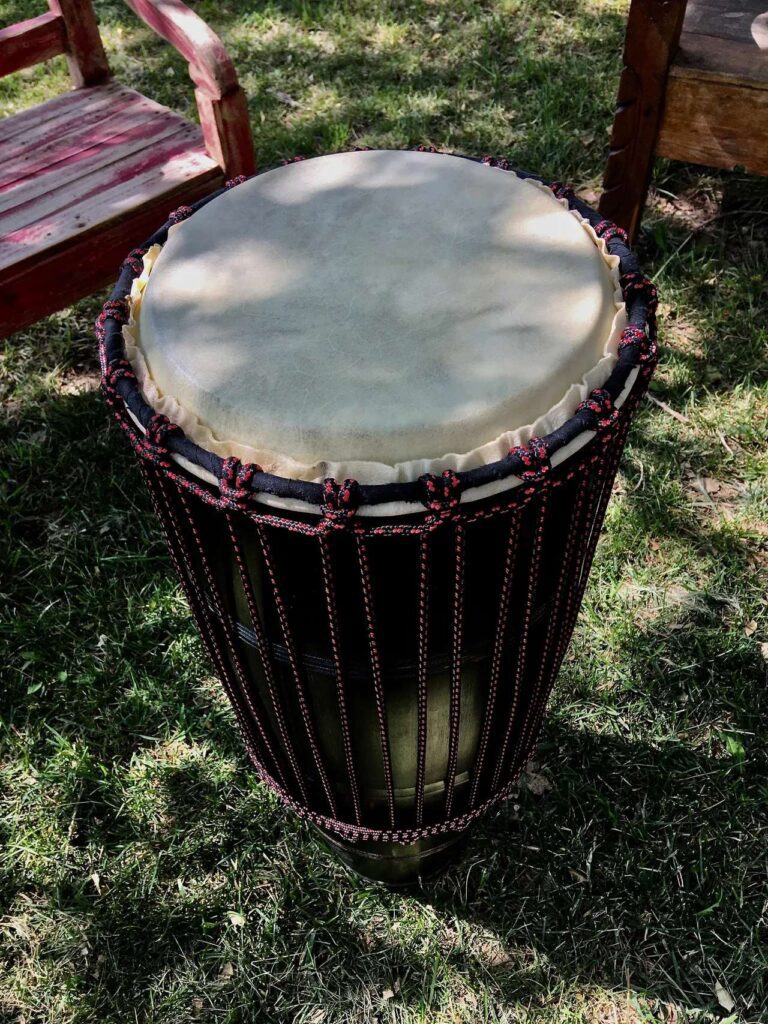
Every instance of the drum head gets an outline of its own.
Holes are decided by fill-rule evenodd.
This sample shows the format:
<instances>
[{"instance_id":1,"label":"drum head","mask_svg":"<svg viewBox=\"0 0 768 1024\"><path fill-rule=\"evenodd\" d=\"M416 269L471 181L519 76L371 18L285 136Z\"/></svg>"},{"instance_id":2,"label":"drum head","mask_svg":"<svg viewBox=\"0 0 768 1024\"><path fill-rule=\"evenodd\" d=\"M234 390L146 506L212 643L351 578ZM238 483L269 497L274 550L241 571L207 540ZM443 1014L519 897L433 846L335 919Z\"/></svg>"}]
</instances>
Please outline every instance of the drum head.
<instances>
[{"instance_id":1,"label":"drum head","mask_svg":"<svg viewBox=\"0 0 768 1024\"><path fill-rule=\"evenodd\" d=\"M467 159L419 152L368 151L333 155L294 163L257 176L217 198L171 231L145 282L128 331L129 350L148 402L166 413L203 447L260 464L268 472L311 480L349 475L366 482L414 479L451 452L450 464L462 469L501 457L522 428L553 430L570 416L588 388L603 383L614 363L622 306L615 263L584 221L539 184Z\"/></svg>"}]
</instances>

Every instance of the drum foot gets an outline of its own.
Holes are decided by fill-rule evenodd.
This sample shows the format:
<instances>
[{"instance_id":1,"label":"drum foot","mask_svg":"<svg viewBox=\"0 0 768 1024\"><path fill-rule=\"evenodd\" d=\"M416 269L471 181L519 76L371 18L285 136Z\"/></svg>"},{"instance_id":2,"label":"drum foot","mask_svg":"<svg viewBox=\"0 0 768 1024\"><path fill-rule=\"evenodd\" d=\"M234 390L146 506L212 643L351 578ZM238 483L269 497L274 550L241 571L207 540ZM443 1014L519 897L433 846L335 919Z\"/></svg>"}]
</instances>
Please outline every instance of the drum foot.
<instances>
[{"instance_id":1,"label":"drum foot","mask_svg":"<svg viewBox=\"0 0 768 1024\"><path fill-rule=\"evenodd\" d=\"M344 841L322 829L316 828L323 842L349 870L368 881L374 881L395 889L417 888L424 882L433 878L460 858L471 830L427 838L408 844Z\"/></svg>"}]
</instances>

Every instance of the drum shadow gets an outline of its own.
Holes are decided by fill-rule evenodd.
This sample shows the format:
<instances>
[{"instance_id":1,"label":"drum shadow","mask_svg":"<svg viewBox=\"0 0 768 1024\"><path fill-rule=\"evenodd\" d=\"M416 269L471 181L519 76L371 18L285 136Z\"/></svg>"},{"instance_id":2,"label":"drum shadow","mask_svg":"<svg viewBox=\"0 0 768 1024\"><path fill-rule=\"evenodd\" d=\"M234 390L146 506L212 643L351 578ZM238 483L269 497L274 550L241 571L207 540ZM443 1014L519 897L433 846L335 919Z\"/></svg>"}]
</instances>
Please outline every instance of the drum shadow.
<instances>
[{"instance_id":1,"label":"drum shadow","mask_svg":"<svg viewBox=\"0 0 768 1024\"><path fill-rule=\"evenodd\" d=\"M640 631L622 653L631 683L623 685L623 699L585 698L571 668L559 684L557 700L519 794L477 828L463 863L420 895L442 915L469 922L488 938L463 968L475 983L490 985L501 1005L536 1004L557 983L637 990L651 998L698 1010L712 1004L715 982L730 988L743 1008L758 1007L767 996L758 936L766 894L764 801L768 776L768 754L756 737L763 731L766 711L765 668L754 645L733 641L725 645L720 618L713 608L686 613L683 622L661 623ZM623 737L622 708L635 717L642 701L649 742ZM649 671L649 656L656 651L656 671Z\"/></svg>"}]
</instances>

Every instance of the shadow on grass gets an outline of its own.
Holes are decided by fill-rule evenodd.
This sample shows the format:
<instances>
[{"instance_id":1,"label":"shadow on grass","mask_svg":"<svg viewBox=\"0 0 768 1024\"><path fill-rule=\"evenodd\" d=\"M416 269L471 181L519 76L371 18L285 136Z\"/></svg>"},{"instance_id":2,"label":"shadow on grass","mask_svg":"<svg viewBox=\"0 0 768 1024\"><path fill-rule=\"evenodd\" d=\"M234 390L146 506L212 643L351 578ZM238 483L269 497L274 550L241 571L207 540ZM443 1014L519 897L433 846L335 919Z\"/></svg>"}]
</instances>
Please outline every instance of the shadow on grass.
<instances>
[{"instance_id":1,"label":"shadow on grass","mask_svg":"<svg viewBox=\"0 0 768 1024\"><path fill-rule=\"evenodd\" d=\"M470 991L488 991L497 1008L544 1005L557 986L644 989L654 998L693 1008L712 1005L714 985L722 982L749 1008L765 998L758 930L765 892L762 818L768 785L768 764L755 739L765 715L764 681L753 646L726 637L715 609L696 609L674 625L661 621L620 633L625 687L604 706L613 734L579 727L555 706L537 756L554 788L539 798L528 791L478 828L465 861L418 897L452 942L426 951L417 933L377 932L355 908L359 903L397 916L408 898L370 891L345 876L316 843L245 771L230 714L201 685L199 652L126 447L115 431L108 433L98 395L42 396L19 414L15 473L26 494L19 521L19 613L30 614L53 583L66 597L31 678L47 680L39 694L12 693L6 721L31 736L32 760L42 771L52 749L46 729L88 752L57 812L69 829L69 852L49 881L32 882L23 870L6 890L9 905L30 891L44 894L102 956L77 972L73 985L95 1005L123 1012L192 985L219 1008L250 1004L286 1012L320 993L327 1006L347 1006L356 986L379 993L399 981L398 1001L412 1008L449 1006L458 980ZM623 717L637 694L653 708L647 741L627 740ZM566 672L559 691L590 687L572 674L591 665L584 654ZM181 753L156 766L154 750L171 746L180 737ZM94 863L103 864L101 895L86 881ZM638 521L641 534L657 535L659 518ZM456 937L457 919L473 926L469 939ZM235 964L235 974L222 980L224 964ZM231 925L233 907L247 925ZM243 770L229 773L221 757Z\"/></svg>"}]
</instances>

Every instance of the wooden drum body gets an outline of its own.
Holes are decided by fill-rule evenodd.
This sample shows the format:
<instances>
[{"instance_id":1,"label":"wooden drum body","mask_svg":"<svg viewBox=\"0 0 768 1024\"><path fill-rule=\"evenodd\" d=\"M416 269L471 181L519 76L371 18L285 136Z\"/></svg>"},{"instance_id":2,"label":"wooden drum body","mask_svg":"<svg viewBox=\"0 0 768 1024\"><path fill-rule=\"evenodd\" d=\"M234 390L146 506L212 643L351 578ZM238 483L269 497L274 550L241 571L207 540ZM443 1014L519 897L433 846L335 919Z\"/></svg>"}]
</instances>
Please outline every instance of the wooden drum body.
<instances>
[{"instance_id":1,"label":"wooden drum body","mask_svg":"<svg viewBox=\"0 0 768 1024\"><path fill-rule=\"evenodd\" d=\"M410 883L438 871L482 812L510 793L536 741L547 699L570 640L630 420L655 364L653 321L655 293L639 274L621 235L587 210L621 260L627 315L613 371L557 430L512 448L502 460L462 470L444 469L391 485L328 478L320 482L285 479L232 456L223 458L203 448L148 403L126 354L121 328L130 318L130 287L141 271L140 255L130 257L99 322L104 385L109 403L136 450L178 573L212 662L230 697L255 770L294 810L317 825L340 858L364 875L394 884ZM168 224L150 242L164 240Z\"/></svg>"}]
</instances>

